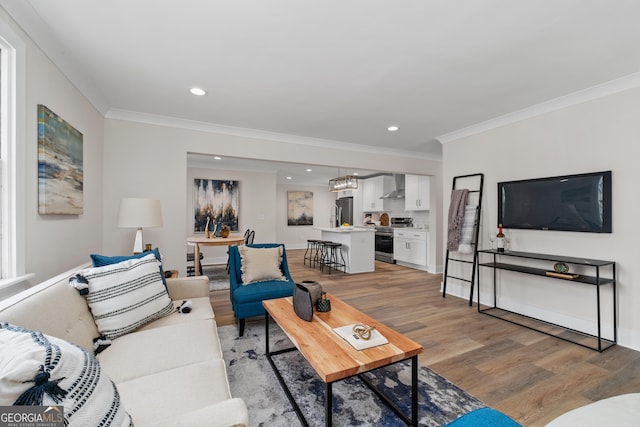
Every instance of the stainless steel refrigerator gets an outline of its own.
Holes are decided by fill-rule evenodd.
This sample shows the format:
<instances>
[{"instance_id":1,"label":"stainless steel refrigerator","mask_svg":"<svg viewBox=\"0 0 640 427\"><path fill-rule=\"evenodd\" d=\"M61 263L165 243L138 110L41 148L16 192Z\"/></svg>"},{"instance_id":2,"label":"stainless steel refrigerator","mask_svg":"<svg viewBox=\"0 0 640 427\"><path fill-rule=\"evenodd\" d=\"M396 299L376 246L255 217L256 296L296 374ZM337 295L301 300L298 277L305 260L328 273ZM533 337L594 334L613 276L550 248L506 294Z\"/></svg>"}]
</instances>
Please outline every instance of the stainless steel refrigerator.
<instances>
[{"instance_id":1,"label":"stainless steel refrigerator","mask_svg":"<svg viewBox=\"0 0 640 427\"><path fill-rule=\"evenodd\" d=\"M336 205L340 209L338 209L341 214L340 218L336 218L336 222L335 226L339 226L342 224L347 223L353 226L353 197L345 197L336 200Z\"/></svg>"}]
</instances>

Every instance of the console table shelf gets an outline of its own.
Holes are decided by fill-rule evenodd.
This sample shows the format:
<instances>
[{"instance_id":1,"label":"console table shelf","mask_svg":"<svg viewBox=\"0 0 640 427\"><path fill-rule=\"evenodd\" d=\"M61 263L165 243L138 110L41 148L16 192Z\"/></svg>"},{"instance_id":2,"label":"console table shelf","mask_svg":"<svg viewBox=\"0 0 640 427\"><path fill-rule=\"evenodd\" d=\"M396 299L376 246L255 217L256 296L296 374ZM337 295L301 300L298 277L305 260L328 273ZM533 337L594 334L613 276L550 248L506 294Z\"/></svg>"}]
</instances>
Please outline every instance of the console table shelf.
<instances>
[{"instance_id":1,"label":"console table shelf","mask_svg":"<svg viewBox=\"0 0 640 427\"><path fill-rule=\"evenodd\" d=\"M495 263L491 262L489 263L483 263L479 266L493 268L501 270L506 270L535 275L548 277L560 280L567 280L565 281L575 282L592 285L605 285L613 282L613 278L599 278L592 276L581 275L576 278L565 278L554 276L549 276L546 274L549 270L505 263Z\"/></svg>"},{"instance_id":2,"label":"console table shelf","mask_svg":"<svg viewBox=\"0 0 640 427\"><path fill-rule=\"evenodd\" d=\"M601 352L616 344L617 340L616 311L616 262L591 259L512 251L499 252L495 250L479 250L478 254L492 255L492 262L479 263L477 268L484 267L493 269L493 305L481 309L480 296L480 276L478 273L478 312L525 327ZM526 274L546 277L554 279L589 285L595 289L597 312L597 335L593 335L532 317L521 314L499 307L497 302L496 270L503 270ZM574 278L568 278L546 275L550 270L512 263L518 258L521 259L542 261L559 262L593 270L594 275L580 275ZM612 286L613 340L603 338L601 322L601 299L600 286ZM579 334L581 337L575 339L557 335L531 325L529 319ZM596 339L596 345L585 344L582 336ZM601 277L601 271L603 267L611 271L610 277ZM507 312L515 316L508 318L495 314L498 311ZM510 262L497 262L503 257L508 257ZM519 322L518 317L525 319Z\"/></svg>"}]
</instances>

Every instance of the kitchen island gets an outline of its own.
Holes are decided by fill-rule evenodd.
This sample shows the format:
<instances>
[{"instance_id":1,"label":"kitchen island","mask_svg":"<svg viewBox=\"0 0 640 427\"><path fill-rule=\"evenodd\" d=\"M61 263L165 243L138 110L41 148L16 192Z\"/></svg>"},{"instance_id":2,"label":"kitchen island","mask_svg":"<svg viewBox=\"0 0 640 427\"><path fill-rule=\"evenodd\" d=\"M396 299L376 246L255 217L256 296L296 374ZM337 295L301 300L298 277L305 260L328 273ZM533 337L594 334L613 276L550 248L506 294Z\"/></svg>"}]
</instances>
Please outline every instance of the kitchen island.
<instances>
[{"instance_id":1,"label":"kitchen island","mask_svg":"<svg viewBox=\"0 0 640 427\"><path fill-rule=\"evenodd\" d=\"M337 227L333 228L327 227L314 227L314 230L321 230L321 239L342 244L342 250L346 265L345 270L346 273L356 273L373 272L375 269L375 229L368 227Z\"/></svg>"}]
</instances>

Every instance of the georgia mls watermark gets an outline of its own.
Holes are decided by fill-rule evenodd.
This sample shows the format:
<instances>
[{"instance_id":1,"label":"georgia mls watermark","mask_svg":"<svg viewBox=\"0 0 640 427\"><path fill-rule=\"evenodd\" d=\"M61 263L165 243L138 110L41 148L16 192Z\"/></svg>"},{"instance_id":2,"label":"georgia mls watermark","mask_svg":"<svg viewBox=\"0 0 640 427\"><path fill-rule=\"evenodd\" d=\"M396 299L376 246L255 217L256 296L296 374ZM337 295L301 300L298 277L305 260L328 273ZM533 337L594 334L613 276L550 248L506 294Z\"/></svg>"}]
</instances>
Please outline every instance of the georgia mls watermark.
<instances>
[{"instance_id":1,"label":"georgia mls watermark","mask_svg":"<svg viewBox=\"0 0 640 427\"><path fill-rule=\"evenodd\" d=\"M0 406L0 427L64 427L64 406Z\"/></svg>"}]
</instances>

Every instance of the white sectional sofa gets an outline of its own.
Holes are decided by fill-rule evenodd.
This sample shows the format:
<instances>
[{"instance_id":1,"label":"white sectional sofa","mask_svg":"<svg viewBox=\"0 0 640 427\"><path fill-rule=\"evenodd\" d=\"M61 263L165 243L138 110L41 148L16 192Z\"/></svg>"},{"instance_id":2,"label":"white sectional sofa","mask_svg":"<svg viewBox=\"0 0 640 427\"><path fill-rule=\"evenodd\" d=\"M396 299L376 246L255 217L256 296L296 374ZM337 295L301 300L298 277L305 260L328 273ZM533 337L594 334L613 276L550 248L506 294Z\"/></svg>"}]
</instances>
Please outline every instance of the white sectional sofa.
<instances>
[{"instance_id":1,"label":"white sectional sofa","mask_svg":"<svg viewBox=\"0 0 640 427\"><path fill-rule=\"evenodd\" d=\"M186 314L175 311L136 330L114 339L110 347L97 355L100 365L116 386L122 405L136 426L249 426L247 407L242 400L231 396L214 315L209 299L209 283L206 277L167 278L167 288L174 305L178 306L185 300L192 301L192 311ZM69 280L81 266L0 302L0 321L39 331L45 334L71 342L93 353L95 338L100 335L84 297L69 285Z\"/></svg>"},{"instance_id":2,"label":"white sectional sofa","mask_svg":"<svg viewBox=\"0 0 640 427\"><path fill-rule=\"evenodd\" d=\"M546 427L600 427L604 426L631 427L640 425L640 393L628 393L600 400L583 406L570 411L558 417L549 423Z\"/></svg>"}]
</instances>

